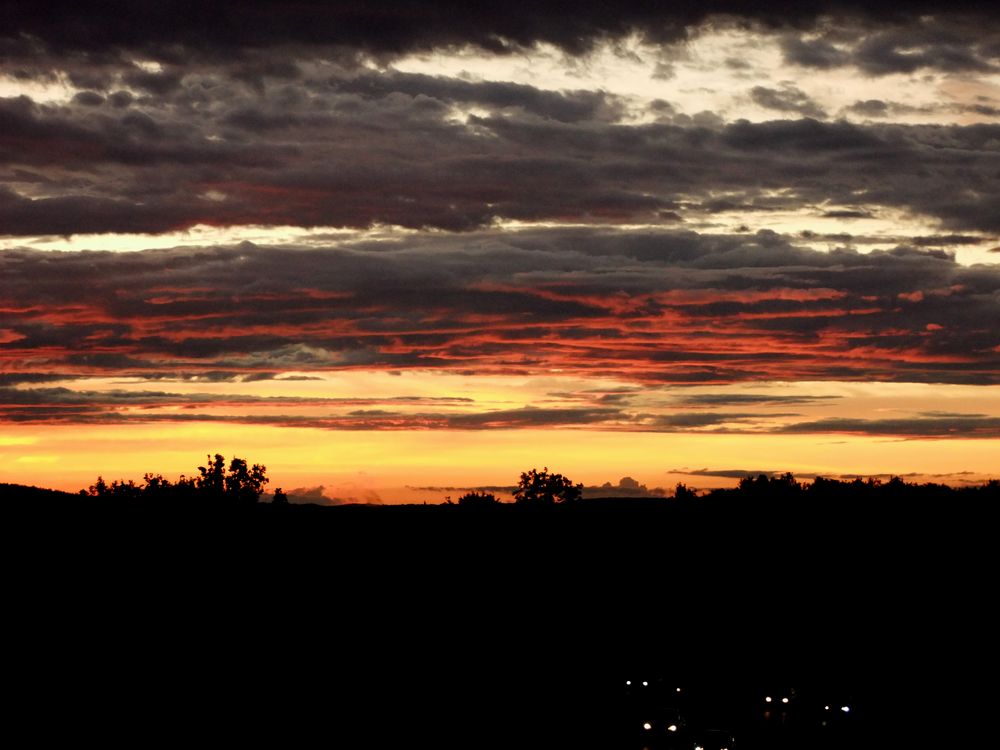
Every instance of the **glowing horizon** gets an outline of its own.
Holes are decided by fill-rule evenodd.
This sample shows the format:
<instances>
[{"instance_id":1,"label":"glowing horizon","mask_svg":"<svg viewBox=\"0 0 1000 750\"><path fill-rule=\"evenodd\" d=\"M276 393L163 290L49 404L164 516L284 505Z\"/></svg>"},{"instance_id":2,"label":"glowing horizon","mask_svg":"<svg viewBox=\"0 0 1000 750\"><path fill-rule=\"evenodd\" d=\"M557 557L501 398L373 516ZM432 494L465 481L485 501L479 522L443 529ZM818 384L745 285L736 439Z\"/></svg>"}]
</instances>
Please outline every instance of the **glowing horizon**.
<instances>
[{"instance_id":1,"label":"glowing horizon","mask_svg":"<svg viewBox=\"0 0 1000 750\"><path fill-rule=\"evenodd\" d=\"M225 28L160 14L156 39L128 14L91 16L83 8L48 19L13 9L0 69L0 480L76 491L94 480L191 473L209 451L266 464L274 487L325 500L439 501L454 488L511 486L521 470L546 465L592 487L630 477L651 489L731 485L740 471L792 472L801 476L900 475L959 484L1000 474L1000 36L976 13L939 4L886 17L847 2L782 16L751 2L737 16L712 13L713 3L656 9L581 3L571 19L541 3L524 26L487 7L411 13L263 3Z\"/></svg>"}]
</instances>

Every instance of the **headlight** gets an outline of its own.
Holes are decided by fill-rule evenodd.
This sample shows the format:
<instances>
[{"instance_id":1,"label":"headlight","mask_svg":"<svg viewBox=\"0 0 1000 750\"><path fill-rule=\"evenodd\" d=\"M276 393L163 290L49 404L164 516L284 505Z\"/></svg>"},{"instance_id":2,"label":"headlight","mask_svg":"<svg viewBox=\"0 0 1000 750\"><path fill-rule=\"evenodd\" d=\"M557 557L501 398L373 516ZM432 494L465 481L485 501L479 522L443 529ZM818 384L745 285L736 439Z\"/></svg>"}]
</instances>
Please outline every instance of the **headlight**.
<instances>
[{"instance_id":1,"label":"headlight","mask_svg":"<svg viewBox=\"0 0 1000 750\"><path fill-rule=\"evenodd\" d=\"M667 727L668 731L672 732L676 732L677 730L677 726L673 724L672 724Z\"/></svg>"},{"instance_id":2,"label":"headlight","mask_svg":"<svg viewBox=\"0 0 1000 750\"><path fill-rule=\"evenodd\" d=\"M649 729L650 731L652 727L650 723L648 722L647 722L643 724L643 728L648 731Z\"/></svg>"}]
</instances>

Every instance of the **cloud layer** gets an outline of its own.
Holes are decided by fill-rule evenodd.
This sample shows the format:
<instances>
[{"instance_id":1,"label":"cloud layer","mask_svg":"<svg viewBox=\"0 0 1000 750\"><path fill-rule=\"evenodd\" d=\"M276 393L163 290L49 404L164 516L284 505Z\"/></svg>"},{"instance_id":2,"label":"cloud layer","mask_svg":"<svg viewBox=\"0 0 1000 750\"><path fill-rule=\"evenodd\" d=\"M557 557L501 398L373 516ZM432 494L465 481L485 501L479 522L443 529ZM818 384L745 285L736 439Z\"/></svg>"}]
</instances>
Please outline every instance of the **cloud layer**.
<instances>
[{"instance_id":1,"label":"cloud layer","mask_svg":"<svg viewBox=\"0 0 1000 750\"><path fill-rule=\"evenodd\" d=\"M207 377L273 377L287 371L364 368L496 373L560 371L655 383L714 383L782 379L838 379L997 384L1000 378L1000 271L994 266L962 266L940 251L909 247L865 254L845 248L819 253L775 233L721 236L677 231L548 230L403 237L397 241L351 242L320 248L238 246L148 251L138 253L11 251L0 254L0 356L7 374L115 375L203 374Z\"/></svg>"},{"instance_id":2,"label":"cloud layer","mask_svg":"<svg viewBox=\"0 0 1000 750\"><path fill-rule=\"evenodd\" d=\"M0 10L0 233L0 421L21 425L213 422L343 430L476 430L543 428L705 433L832 434L934 439L1000 436L997 414L909 406L897 413L823 412L840 397L781 393L749 385L778 381L838 381L997 386L1000 376L1000 265L958 263L954 248L988 261L1000 231L1000 38L992 5L978 2L804 2L790 7L761 2L540 2L522 14L496 2L317 3L225 2L103 3L99 13L80 3L11 1ZM329 397L291 384L348 371L575 379L595 386L524 401L479 402L464 394ZM185 232L220 231L221 243L109 253L110 238ZM502 79L523 59L559 67L558 76ZM54 252L38 249L58 237L93 236L91 251ZM497 63L496 80L465 70L485 61ZM269 228L275 241L237 242L260 227ZM301 488L302 497L335 497L317 482ZM286 387L266 397L250 386L267 381ZM696 58L699 40L717 57Z\"/></svg>"},{"instance_id":3,"label":"cloud layer","mask_svg":"<svg viewBox=\"0 0 1000 750\"><path fill-rule=\"evenodd\" d=\"M684 220L702 223L721 211L800 212L804 218L847 210L860 217L895 210L955 230L1000 233L1000 125L939 126L819 121L821 107L797 88L753 87L751 97L764 108L796 118L766 122L695 123L687 116L647 124L621 121L624 104L612 94L598 91L549 91L528 86L409 74L348 73L276 84L262 97L228 70L187 77L171 91L150 92L119 106L111 92L96 93L62 104L40 104L25 96L0 99L0 227L10 235L177 231L195 226L281 225L366 228L375 224L467 231L503 221L662 224ZM876 104L858 103L870 115Z\"/></svg>"}]
</instances>

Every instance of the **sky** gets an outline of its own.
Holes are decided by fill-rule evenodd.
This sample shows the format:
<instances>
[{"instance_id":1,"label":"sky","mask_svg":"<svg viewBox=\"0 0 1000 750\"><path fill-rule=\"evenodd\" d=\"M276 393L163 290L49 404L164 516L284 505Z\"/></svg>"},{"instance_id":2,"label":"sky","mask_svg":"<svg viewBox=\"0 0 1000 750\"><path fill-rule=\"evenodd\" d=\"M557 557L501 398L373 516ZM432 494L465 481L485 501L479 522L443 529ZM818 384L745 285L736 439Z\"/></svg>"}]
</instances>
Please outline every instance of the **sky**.
<instances>
[{"instance_id":1,"label":"sky","mask_svg":"<svg viewBox=\"0 0 1000 750\"><path fill-rule=\"evenodd\" d=\"M961 485L1000 475L1000 13L988 2L554 2L366 2L8 2L0 10L0 480L77 491L96 479L191 474L210 452L266 464L271 481L298 499L320 502L438 502L475 486L509 490L522 470L545 465L605 494L730 486L746 473L791 471L800 477L896 476Z\"/></svg>"}]
</instances>

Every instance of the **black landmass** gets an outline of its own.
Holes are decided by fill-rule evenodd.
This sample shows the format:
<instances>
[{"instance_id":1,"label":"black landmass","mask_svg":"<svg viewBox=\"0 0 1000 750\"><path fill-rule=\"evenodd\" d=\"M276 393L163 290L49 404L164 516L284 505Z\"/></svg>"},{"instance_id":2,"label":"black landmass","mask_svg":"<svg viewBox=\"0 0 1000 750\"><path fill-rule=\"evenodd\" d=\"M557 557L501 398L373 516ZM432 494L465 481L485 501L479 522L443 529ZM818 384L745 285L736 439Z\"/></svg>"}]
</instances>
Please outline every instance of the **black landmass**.
<instances>
[{"instance_id":1,"label":"black landmass","mask_svg":"<svg viewBox=\"0 0 1000 750\"><path fill-rule=\"evenodd\" d=\"M0 484L0 529L11 663L25 658L19 694L44 727L55 704L76 737L266 743L297 747L321 740L351 748L454 743L464 747L655 748L635 727L635 706L624 700L624 680L664 676L703 695L700 706L688 706L687 741L707 727L738 731L736 749L956 746L964 745L995 712L998 658L994 612L1000 485L956 489L938 485L823 482L804 488L778 478L700 497L591 499L543 507L438 505L338 506L253 504L240 506L128 502ZM799 684L802 694L849 694L854 720L848 732L768 722L748 697L773 684Z\"/></svg>"}]
</instances>

